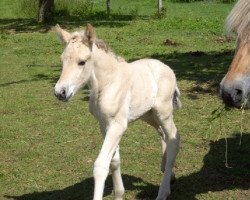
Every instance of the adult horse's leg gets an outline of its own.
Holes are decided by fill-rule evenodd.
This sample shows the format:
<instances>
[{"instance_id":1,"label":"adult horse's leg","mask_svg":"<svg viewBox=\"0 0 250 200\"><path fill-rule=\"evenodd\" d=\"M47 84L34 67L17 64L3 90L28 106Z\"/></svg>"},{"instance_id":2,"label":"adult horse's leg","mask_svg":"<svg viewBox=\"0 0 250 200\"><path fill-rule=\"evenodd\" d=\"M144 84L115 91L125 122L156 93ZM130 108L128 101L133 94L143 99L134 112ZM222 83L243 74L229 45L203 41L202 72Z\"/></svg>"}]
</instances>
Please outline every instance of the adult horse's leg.
<instances>
[{"instance_id":1,"label":"adult horse's leg","mask_svg":"<svg viewBox=\"0 0 250 200\"><path fill-rule=\"evenodd\" d=\"M125 190L124 189L121 173L120 166L120 161L119 146L118 146L114 155L111 161L110 168L112 173L112 177L114 190L114 196L115 200L122 200L123 195Z\"/></svg>"},{"instance_id":2,"label":"adult horse's leg","mask_svg":"<svg viewBox=\"0 0 250 200\"><path fill-rule=\"evenodd\" d=\"M165 154L166 158L164 174L162 182L158 193L157 200L165 200L170 193L170 189L171 179L173 173L172 171L173 167L179 148L179 141L180 139L175 125L173 119L173 113L172 115L173 109L172 102L168 102L167 104L163 102L163 103L158 104L155 110L156 117L158 118L160 124L165 135L166 143L166 152Z\"/></svg>"},{"instance_id":3,"label":"adult horse's leg","mask_svg":"<svg viewBox=\"0 0 250 200\"><path fill-rule=\"evenodd\" d=\"M113 121L109 124L105 137L104 142L102 146L101 150L94 164L94 168L93 172L95 181L94 196L94 200L102 200L103 196L104 184L108 174L111 161L115 153L121 138L127 126L127 123L119 123L115 121Z\"/></svg>"}]
</instances>

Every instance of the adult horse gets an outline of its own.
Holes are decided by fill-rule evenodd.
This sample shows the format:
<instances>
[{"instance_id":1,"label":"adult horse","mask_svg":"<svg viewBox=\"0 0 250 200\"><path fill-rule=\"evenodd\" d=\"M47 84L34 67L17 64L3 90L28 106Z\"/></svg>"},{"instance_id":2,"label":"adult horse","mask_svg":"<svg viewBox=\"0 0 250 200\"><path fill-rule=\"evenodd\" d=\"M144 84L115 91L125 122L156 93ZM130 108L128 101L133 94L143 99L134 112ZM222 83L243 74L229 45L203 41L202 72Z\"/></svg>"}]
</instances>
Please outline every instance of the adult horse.
<instances>
[{"instance_id":1,"label":"adult horse","mask_svg":"<svg viewBox=\"0 0 250 200\"><path fill-rule=\"evenodd\" d=\"M222 98L226 105L239 108L243 107L246 108L250 108L250 0L239 0L234 7L228 16L226 22L226 27L229 31L233 31L237 33L237 46L235 55L227 73L223 79L220 84L220 93Z\"/></svg>"},{"instance_id":2,"label":"adult horse","mask_svg":"<svg viewBox=\"0 0 250 200\"><path fill-rule=\"evenodd\" d=\"M123 199L124 189L120 169L120 158L118 145L127 127L128 123L140 118L155 128L159 133L161 138L162 154L162 170L164 173L163 179L158 193L157 200L165 200L170 193L170 183L173 176L172 170L179 147L179 136L173 120L173 111L174 107L180 107L179 94L174 73L168 66L157 60L151 59L143 59L128 63L123 59L112 53L104 42L96 38L94 29L91 25L87 25L85 31L71 34L57 26L56 29L58 36L65 45L65 49L61 57L63 67L61 75L55 87L55 94L59 100L66 101L70 99L77 91L87 83L90 88L90 96L89 105L90 111L99 122L104 141L100 152L94 164L94 170L93 170L95 182L94 193L94 200L101 200L103 197L104 184L109 172L109 168L111 169L114 188L114 196L116 200Z\"/></svg>"}]
</instances>

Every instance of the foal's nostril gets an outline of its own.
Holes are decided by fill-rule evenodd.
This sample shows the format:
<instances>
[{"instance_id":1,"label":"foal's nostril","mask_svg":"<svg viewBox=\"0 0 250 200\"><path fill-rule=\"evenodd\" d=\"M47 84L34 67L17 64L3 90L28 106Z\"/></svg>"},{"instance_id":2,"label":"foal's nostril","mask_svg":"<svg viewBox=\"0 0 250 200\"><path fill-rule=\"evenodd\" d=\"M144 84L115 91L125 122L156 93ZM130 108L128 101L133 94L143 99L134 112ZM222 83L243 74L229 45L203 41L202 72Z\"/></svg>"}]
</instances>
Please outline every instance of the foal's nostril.
<instances>
[{"instance_id":1,"label":"foal's nostril","mask_svg":"<svg viewBox=\"0 0 250 200\"><path fill-rule=\"evenodd\" d=\"M66 89L64 88L62 88L59 94L59 99L61 100L65 100L66 98Z\"/></svg>"},{"instance_id":2,"label":"foal's nostril","mask_svg":"<svg viewBox=\"0 0 250 200\"><path fill-rule=\"evenodd\" d=\"M67 93L65 88L63 88L59 91L61 92L56 92L55 90L55 96L60 100L64 100L62 101L66 100Z\"/></svg>"},{"instance_id":3,"label":"foal's nostril","mask_svg":"<svg viewBox=\"0 0 250 200\"><path fill-rule=\"evenodd\" d=\"M60 95L61 93L61 97L65 98L66 96L66 90L64 89L62 89Z\"/></svg>"}]
</instances>

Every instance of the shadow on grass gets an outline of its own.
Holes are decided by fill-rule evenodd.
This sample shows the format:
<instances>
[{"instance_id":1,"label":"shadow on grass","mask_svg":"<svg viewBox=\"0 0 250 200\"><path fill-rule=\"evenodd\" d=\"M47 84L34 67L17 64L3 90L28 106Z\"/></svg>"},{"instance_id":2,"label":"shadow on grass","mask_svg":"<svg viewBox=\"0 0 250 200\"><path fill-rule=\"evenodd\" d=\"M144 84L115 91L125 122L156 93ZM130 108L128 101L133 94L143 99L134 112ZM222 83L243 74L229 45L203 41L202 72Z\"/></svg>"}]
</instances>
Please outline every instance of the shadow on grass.
<instances>
[{"instance_id":1,"label":"shadow on grass","mask_svg":"<svg viewBox=\"0 0 250 200\"><path fill-rule=\"evenodd\" d=\"M10 19L8 18L0 19L0 31L9 33L10 32L40 32L45 33L49 31L54 25L58 23L62 25L62 27L69 29L74 28L81 26L85 26L88 22L92 23L96 27L100 26L115 27L121 27L126 25L131 21L135 19L145 19L148 17L146 16L135 16L131 14L132 15L118 14L114 13L109 16L107 16L105 12L96 12L94 13L89 15L85 17L72 16L68 15L56 16L55 17L50 23L45 24L41 24L37 23L36 19L30 18L32 19L26 18Z\"/></svg>"},{"instance_id":2,"label":"shadow on grass","mask_svg":"<svg viewBox=\"0 0 250 200\"><path fill-rule=\"evenodd\" d=\"M189 81L193 81L193 85L188 92L191 98L197 98L197 94L202 94L206 93L217 94L218 92L219 84L227 70L233 57L234 52L229 50L228 51L216 52L187 52L185 53L175 52L168 54L154 54L149 57L153 58L158 59L167 64L175 71L176 75L178 81L185 80ZM9 83L4 83L0 84L0 87L5 87L14 84L43 80L48 80L52 83L56 83L59 73L56 77L52 77L45 74L39 74L28 80L20 80L22 81L15 80ZM61 65L54 65L56 66L51 66L53 71L61 71ZM40 66L32 64L25 66L27 67L33 67ZM128 61L131 62L135 60L135 59Z\"/></svg>"},{"instance_id":3,"label":"shadow on grass","mask_svg":"<svg viewBox=\"0 0 250 200\"><path fill-rule=\"evenodd\" d=\"M225 51L217 52L199 52L201 51L183 53L175 52L171 54L154 54L150 57L158 59L162 61L171 67L174 71L178 80L184 80L193 81L193 87L188 91L192 94L199 93L201 94L206 93L218 94L219 84L226 72L228 68L233 57L234 52L230 50Z\"/></svg>"},{"instance_id":4,"label":"shadow on grass","mask_svg":"<svg viewBox=\"0 0 250 200\"><path fill-rule=\"evenodd\" d=\"M210 144L210 148L209 152L205 156L203 160L204 164L200 171L178 178L172 189L172 194L169 199L182 200L186 199L191 200L197 199L195 195L202 194L213 192L228 190L236 190L236 189L248 191L250 188L250 161L249 157L250 153L250 132L246 133L243 133L242 139L242 143L240 146L239 144L241 136L237 134L233 137L227 138L228 146L228 163L230 168L225 167L225 147L226 149L225 139L221 139L215 142L211 141ZM225 199L226 193L224 197ZM238 199L242 199L242 197Z\"/></svg>"},{"instance_id":5,"label":"shadow on grass","mask_svg":"<svg viewBox=\"0 0 250 200\"><path fill-rule=\"evenodd\" d=\"M54 85L57 81L59 79L58 75L57 77L51 77L51 75L43 74L39 73L41 74L37 74L31 79L25 79L14 81L9 82L0 84L0 87L7 87L13 85L25 83L27 83L41 81L46 80L50 80L50 83Z\"/></svg>"},{"instance_id":6,"label":"shadow on grass","mask_svg":"<svg viewBox=\"0 0 250 200\"><path fill-rule=\"evenodd\" d=\"M224 50L226 51L215 52L217 51L207 52L198 51L192 52L184 52L186 53L179 52L175 52L168 54L153 54L149 57L160 60L171 67L174 71L177 77L177 81L187 80L188 81L193 81L192 86L188 91L188 97L192 99L198 98L197 94L203 94L207 93L214 94L218 94L219 88L219 84L226 73L235 52L231 50ZM131 62L137 59L131 59L130 62Z\"/></svg>"},{"instance_id":7,"label":"shadow on grass","mask_svg":"<svg viewBox=\"0 0 250 200\"><path fill-rule=\"evenodd\" d=\"M243 133L242 142L241 146L239 146L240 134L236 134L235 136L227 139L228 145L228 161L230 168L225 168L225 139L221 139L215 142L211 141L210 144L210 149L203 159L204 164L200 171L185 176L179 177L172 187L172 193L169 199L182 200L195 200L197 194L204 194L210 192L239 189L240 190L249 190L250 186L250 162L249 158L250 152L250 133ZM4 197L20 200L55 200L53 199L68 200L72 199L77 200L83 199L86 200L91 200L93 197L93 185L94 183L93 178L87 178L81 182L63 189L59 190L40 192L36 192L19 196L6 196ZM153 200L157 196L158 188L160 186L149 183L141 178L124 174L123 177L124 184L127 191L137 191L136 199ZM110 175L106 181L105 196L111 194L112 190L112 183Z\"/></svg>"}]
</instances>

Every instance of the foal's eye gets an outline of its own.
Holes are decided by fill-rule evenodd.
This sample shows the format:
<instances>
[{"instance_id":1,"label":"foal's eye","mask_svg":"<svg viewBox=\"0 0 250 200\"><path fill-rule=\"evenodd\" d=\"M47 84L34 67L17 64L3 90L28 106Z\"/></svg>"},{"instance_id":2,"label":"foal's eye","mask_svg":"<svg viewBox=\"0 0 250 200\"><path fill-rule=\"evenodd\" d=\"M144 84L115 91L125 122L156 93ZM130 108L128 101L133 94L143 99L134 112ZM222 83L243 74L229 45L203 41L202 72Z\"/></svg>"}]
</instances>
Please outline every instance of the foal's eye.
<instances>
[{"instance_id":1,"label":"foal's eye","mask_svg":"<svg viewBox=\"0 0 250 200\"><path fill-rule=\"evenodd\" d=\"M86 62L85 61L81 61L77 64L81 66L85 65Z\"/></svg>"}]
</instances>

